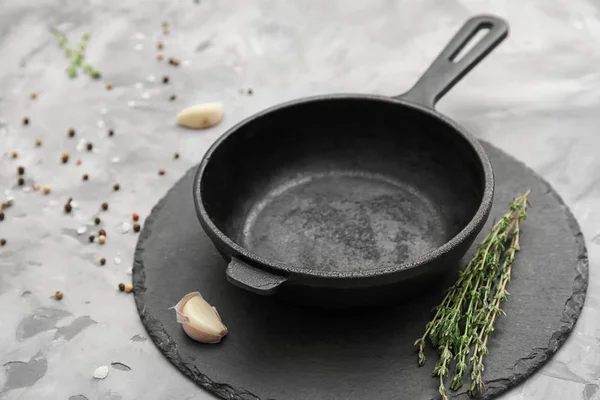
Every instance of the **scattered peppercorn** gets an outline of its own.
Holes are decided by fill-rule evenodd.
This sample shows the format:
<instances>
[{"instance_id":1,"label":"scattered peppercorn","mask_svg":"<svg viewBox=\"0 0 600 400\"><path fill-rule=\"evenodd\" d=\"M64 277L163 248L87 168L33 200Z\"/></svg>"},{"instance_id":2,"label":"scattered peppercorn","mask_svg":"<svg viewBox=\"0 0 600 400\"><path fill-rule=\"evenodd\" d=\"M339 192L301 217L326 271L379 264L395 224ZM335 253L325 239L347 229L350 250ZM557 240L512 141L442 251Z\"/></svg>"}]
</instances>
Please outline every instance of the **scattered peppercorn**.
<instances>
[{"instance_id":1,"label":"scattered peppercorn","mask_svg":"<svg viewBox=\"0 0 600 400\"><path fill-rule=\"evenodd\" d=\"M251 88L247 89L247 93L248 95L252 95L253 94L253 90L254 89Z\"/></svg>"},{"instance_id":2,"label":"scattered peppercorn","mask_svg":"<svg viewBox=\"0 0 600 400\"><path fill-rule=\"evenodd\" d=\"M70 213L72 211L72 207L71 204L68 203L64 205L64 210L66 213Z\"/></svg>"},{"instance_id":3,"label":"scattered peppercorn","mask_svg":"<svg viewBox=\"0 0 600 400\"><path fill-rule=\"evenodd\" d=\"M168 22L167 20L163 20L162 22L162 26L164 27L168 27Z\"/></svg>"},{"instance_id":4,"label":"scattered peppercorn","mask_svg":"<svg viewBox=\"0 0 600 400\"><path fill-rule=\"evenodd\" d=\"M114 132L111 128L108 132L108 136L111 137L114 135Z\"/></svg>"},{"instance_id":5,"label":"scattered peppercorn","mask_svg":"<svg viewBox=\"0 0 600 400\"><path fill-rule=\"evenodd\" d=\"M134 289L133 284L129 283L127 284L126 284L124 289L126 293L131 293L133 290Z\"/></svg>"},{"instance_id":6,"label":"scattered peppercorn","mask_svg":"<svg viewBox=\"0 0 600 400\"><path fill-rule=\"evenodd\" d=\"M88 239L89 239L89 242L94 242L95 238L95 237L94 235L90 235Z\"/></svg>"},{"instance_id":7,"label":"scattered peppercorn","mask_svg":"<svg viewBox=\"0 0 600 400\"><path fill-rule=\"evenodd\" d=\"M158 42L157 44L157 48L160 50L161 49L163 49L164 45L162 42Z\"/></svg>"},{"instance_id":8,"label":"scattered peppercorn","mask_svg":"<svg viewBox=\"0 0 600 400\"><path fill-rule=\"evenodd\" d=\"M29 119L28 117L24 117L23 120L23 125L28 125L29 123Z\"/></svg>"},{"instance_id":9,"label":"scattered peppercorn","mask_svg":"<svg viewBox=\"0 0 600 400\"><path fill-rule=\"evenodd\" d=\"M17 171L18 175L24 175L25 171L25 168L22 166L18 166Z\"/></svg>"},{"instance_id":10,"label":"scattered peppercorn","mask_svg":"<svg viewBox=\"0 0 600 400\"><path fill-rule=\"evenodd\" d=\"M98 217L97 216L94 220L95 225L99 225L101 223L101 219Z\"/></svg>"},{"instance_id":11,"label":"scattered peppercorn","mask_svg":"<svg viewBox=\"0 0 600 400\"><path fill-rule=\"evenodd\" d=\"M164 175L166 171L163 169L159 169L158 174L162 176L163 175Z\"/></svg>"},{"instance_id":12,"label":"scattered peppercorn","mask_svg":"<svg viewBox=\"0 0 600 400\"><path fill-rule=\"evenodd\" d=\"M37 93L35 92L31 92L30 94L30 98L32 99L36 99L37 97Z\"/></svg>"},{"instance_id":13,"label":"scattered peppercorn","mask_svg":"<svg viewBox=\"0 0 600 400\"><path fill-rule=\"evenodd\" d=\"M102 236L106 237L107 235L105 230L104 229L100 229L98 233L99 238L101 236Z\"/></svg>"},{"instance_id":14,"label":"scattered peppercorn","mask_svg":"<svg viewBox=\"0 0 600 400\"><path fill-rule=\"evenodd\" d=\"M93 145L90 141L90 143L87 143L86 148L89 152L90 151L93 149Z\"/></svg>"},{"instance_id":15,"label":"scattered peppercorn","mask_svg":"<svg viewBox=\"0 0 600 400\"><path fill-rule=\"evenodd\" d=\"M169 58L169 64L175 66L179 66L180 62L179 60L173 58Z\"/></svg>"},{"instance_id":16,"label":"scattered peppercorn","mask_svg":"<svg viewBox=\"0 0 600 400\"><path fill-rule=\"evenodd\" d=\"M80 166L82 163L83 162L79 159L78 161L77 159L76 166Z\"/></svg>"},{"instance_id":17,"label":"scattered peppercorn","mask_svg":"<svg viewBox=\"0 0 600 400\"><path fill-rule=\"evenodd\" d=\"M124 291L125 289L125 284L121 283L118 284L118 288L120 291Z\"/></svg>"},{"instance_id":18,"label":"scattered peppercorn","mask_svg":"<svg viewBox=\"0 0 600 400\"><path fill-rule=\"evenodd\" d=\"M61 159L62 163L67 163L69 159L69 154L70 153L66 152L62 154Z\"/></svg>"},{"instance_id":19,"label":"scattered peppercorn","mask_svg":"<svg viewBox=\"0 0 600 400\"><path fill-rule=\"evenodd\" d=\"M165 75L163 78L163 83L166 84L169 82L169 77Z\"/></svg>"},{"instance_id":20,"label":"scattered peppercorn","mask_svg":"<svg viewBox=\"0 0 600 400\"><path fill-rule=\"evenodd\" d=\"M1 240L0 238L0 246L5 246L7 242L6 239L2 238Z\"/></svg>"},{"instance_id":21,"label":"scattered peppercorn","mask_svg":"<svg viewBox=\"0 0 600 400\"><path fill-rule=\"evenodd\" d=\"M5 217L4 213L0 211L0 221L2 221L6 218Z\"/></svg>"},{"instance_id":22,"label":"scattered peppercorn","mask_svg":"<svg viewBox=\"0 0 600 400\"><path fill-rule=\"evenodd\" d=\"M49 194L51 190L50 186L47 186L47 185L43 187L43 192L46 196L47 195Z\"/></svg>"},{"instance_id":23,"label":"scattered peppercorn","mask_svg":"<svg viewBox=\"0 0 600 400\"><path fill-rule=\"evenodd\" d=\"M102 258L100 259L100 263L103 267L106 263L106 259L105 258Z\"/></svg>"},{"instance_id":24,"label":"scattered peppercorn","mask_svg":"<svg viewBox=\"0 0 600 400\"><path fill-rule=\"evenodd\" d=\"M34 191L38 191L40 190L40 186L34 185L32 185L32 190Z\"/></svg>"},{"instance_id":25,"label":"scattered peppercorn","mask_svg":"<svg viewBox=\"0 0 600 400\"><path fill-rule=\"evenodd\" d=\"M174 153L174 159L179 159L180 156L179 153Z\"/></svg>"},{"instance_id":26,"label":"scattered peppercorn","mask_svg":"<svg viewBox=\"0 0 600 400\"><path fill-rule=\"evenodd\" d=\"M113 186L113 190L116 191L118 191L120 189L120 185L118 184L114 184Z\"/></svg>"},{"instance_id":27,"label":"scattered peppercorn","mask_svg":"<svg viewBox=\"0 0 600 400\"><path fill-rule=\"evenodd\" d=\"M87 181L89 179L89 175L88 174L84 174L82 177L83 181Z\"/></svg>"},{"instance_id":28,"label":"scattered peppercorn","mask_svg":"<svg viewBox=\"0 0 600 400\"><path fill-rule=\"evenodd\" d=\"M166 28L163 29L163 34L166 35L168 35L169 34L169 30Z\"/></svg>"},{"instance_id":29,"label":"scattered peppercorn","mask_svg":"<svg viewBox=\"0 0 600 400\"><path fill-rule=\"evenodd\" d=\"M107 210L109 206L107 202L103 202L101 205L101 207L103 210Z\"/></svg>"},{"instance_id":30,"label":"scattered peppercorn","mask_svg":"<svg viewBox=\"0 0 600 400\"><path fill-rule=\"evenodd\" d=\"M113 87L111 82L107 82L106 84L106 88L107 90L111 90L112 88Z\"/></svg>"},{"instance_id":31,"label":"scattered peppercorn","mask_svg":"<svg viewBox=\"0 0 600 400\"><path fill-rule=\"evenodd\" d=\"M139 219L139 215L137 213L133 213L132 216L133 221L136 221L136 223Z\"/></svg>"},{"instance_id":32,"label":"scattered peppercorn","mask_svg":"<svg viewBox=\"0 0 600 400\"><path fill-rule=\"evenodd\" d=\"M35 145L36 147L40 147L42 144L42 140L40 139L36 139L35 141Z\"/></svg>"},{"instance_id":33,"label":"scattered peppercorn","mask_svg":"<svg viewBox=\"0 0 600 400\"><path fill-rule=\"evenodd\" d=\"M169 99L170 101L174 101L176 99L176 95L171 95Z\"/></svg>"},{"instance_id":34,"label":"scattered peppercorn","mask_svg":"<svg viewBox=\"0 0 600 400\"><path fill-rule=\"evenodd\" d=\"M157 59L158 61L162 61L164 57L164 56L162 52L158 52L160 53L157 53Z\"/></svg>"},{"instance_id":35,"label":"scattered peppercorn","mask_svg":"<svg viewBox=\"0 0 600 400\"><path fill-rule=\"evenodd\" d=\"M61 300L63 297L63 293L60 291L56 291L54 296L56 300Z\"/></svg>"},{"instance_id":36,"label":"scattered peppercorn","mask_svg":"<svg viewBox=\"0 0 600 400\"><path fill-rule=\"evenodd\" d=\"M18 157L18 152L14 151L12 153L11 151L11 156L14 160L15 159Z\"/></svg>"},{"instance_id":37,"label":"scattered peppercorn","mask_svg":"<svg viewBox=\"0 0 600 400\"><path fill-rule=\"evenodd\" d=\"M71 128L72 129L69 129L67 133L69 137L74 137L76 132L75 131L75 130Z\"/></svg>"},{"instance_id":38,"label":"scattered peppercorn","mask_svg":"<svg viewBox=\"0 0 600 400\"><path fill-rule=\"evenodd\" d=\"M23 178L21 177L19 177L17 182L19 186L25 185L24 184L25 182Z\"/></svg>"},{"instance_id":39,"label":"scattered peppercorn","mask_svg":"<svg viewBox=\"0 0 600 400\"><path fill-rule=\"evenodd\" d=\"M133 229L135 233L136 231L136 233L140 231L141 227L140 224L136 223L134 224L133 225Z\"/></svg>"},{"instance_id":40,"label":"scattered peppercorn","mask_svg":"<svg viewBox=\"0 0 600 400\"><path fill-rule=\"evenodd\" d=\"M103 245L105 243L106 237L104 236L99 236L98 239L99 244Z\"/></svg>"}]
</instances>

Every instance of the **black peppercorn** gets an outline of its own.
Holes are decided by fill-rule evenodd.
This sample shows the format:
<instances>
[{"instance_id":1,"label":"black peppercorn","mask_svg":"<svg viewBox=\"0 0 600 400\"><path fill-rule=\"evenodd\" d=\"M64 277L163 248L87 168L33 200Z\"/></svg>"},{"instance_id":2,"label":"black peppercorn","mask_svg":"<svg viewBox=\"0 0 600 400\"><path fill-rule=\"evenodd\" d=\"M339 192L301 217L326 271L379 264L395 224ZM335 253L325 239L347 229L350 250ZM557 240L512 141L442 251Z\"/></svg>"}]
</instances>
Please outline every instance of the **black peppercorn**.
<instances>
[{"instance_id":1,"label":"black peppercorn","mask_svg":"<svg viewBox=\"0 0 600 400\"><path fill-rule=\"evenodd\" d=\"M25 185L24 184L25 182L23 178L21 177L19 177L17 182L19 186Z\"/></svg>"},{"instance_id":2,"label":"black peppercorn","mask_svg":"<svg viewBox=\"0 0 600 400\"><path fill-rule=\"evenodd\" d=\"M103 202L101 205L101 207L103 210L107 210L109 206L107 202Z\"/></svg>"},{"instance_id":3,"label":"black peppercorn","mask_svg":"<svg viewBox=\"0 0 600 400\"><path fill-rule=\"evenodd\" d=\"M120 189L120 185L118 184L114 184L113 189L114 191L118 191Z\"/></svg>"},{"instance_id":4,"label":"black peppercorn","mask_svg":"<svg viewBox=\"0 0 600 400\"><path fill-rule=\"evenodd\" d=\"M0 212L0 221L3 221L5 218L5 216L3 212Z\"/></svg>"},{"instance_id":5,"label":"black peppercorn","mask_svg":"<svg viewBox=\"0 0 600 400\"><path fill-rule=\"evenodd\" d=\"M163 79L163 83L166 84L169 82L169 78L168 76L164 76Z\"/></svg>"},{"instance_id":6,"label":"black peppercorn","mask_svg":"<svg viewBox=\"0 0 600 400\"><path fill-rule=\"evenodd\" d=\"M86 181L89 179L89 175L88 174L84 174L82 177L83 180Z\"/></svg>"},{"instance_id":7,"label":"black peppercorn","mask_svg":"<svg viewBox=\"0 0 600 400\"><path fill-rule=\"evenodd\" d=\"M66 213L70 213L72 211L72 207L71 204L67 203L66 205L65 203L64 210Z\"/></svg>"},{"instance_id":8,"label":"black peppercorn","mask_svg":"<svg viewBox=\"0 0 600 400\"><path fill-rule=\"evenodd\" d=\"M95 225L99 225L101 223L101 219L98 217L97 216L94 220Z\"/></svg>"},{"instance_id":9,"label":"black peppercorn","mask_svg":"<svg viewBox=\"0 0 600 400\"><path fill-rule=\"evenodd\" d=\"M86 147L88 151L91 151L93 148L93 144L91 143L87 143Z\"/></svg>"},{"instance_id":10,"label":"black peppercorn","mask_svg":"<svg viewBox=\"0 0 600 400\"><path fill-rule=\"evenodd\" d=\"M95 238L95 237L94 235L90 235L88 239L89 239L89 242L94 242Z\"/></svg>"},{"instance_id":11,"label":"black peppercorn","mask_svg":"<svg viewBox=\"0 0 600 400\"><path fill-rule=\"evenodd\" d=\"M24 175L25 171L24 167L23 166L19 166L17 169L18 176L19 175Z\"/></svg>"},{"instance_id":12,"label":"black peppercorn","mask_svg":"<svg viewBox=\"0 0 600 400\"><path fill-rule=\"evenodd\" d=\"M4 246L6 243L6 239L2 238L1 240L0 238L0 246Z\"/></svg>"},{"instance_id":13,"label":"black peppercorn","mask_svg":"<svg viewBox=\"0 0 600 400\"><path fill-rule=\"evenodd\" d=\"M179 153L174 153L174 159L179 159L180 156Z\"/></svg>"},{"instance_id":14,"label":"black peppercorn","mask_svg":"<svg viewBox=\"0 0 600 400\"><path fill-rule=\"evenodd\" d=\"M106 263L106 259L105 258L102 258L100 259L100 263L103 267Z\"/></svg>"},{"instance_id":15,"label":"black peppercorn","mask_svg":"<svg viewBox=\"0 0 600 400\"><path fill-rule=\"evenodd\" d=\"M98 233L98 236L105 236L106 238L107 234L106 236L106 231L104 229L100 229Z\"/></svg>"},{"instance_id":16,"label":"black peppercorn","mask_svg":"<svg viewBox=\"0 0 600 400\"><path fill-rule=\"evenodd\" d=\"M28 125L29 123L29 119L28 117L24 117L23 120L23 125Z\"/></svg>"},{"instance_id":17,"label":"black peppercorn","mask_svg":"<svg viewBox=\"0 0 600 400\"><path fill-rule=\"evenodd\" d=\"M133 223L133 229L135 233L136 231L136 233L140 231L141 227L139 224L135 223L134 225Z\"/></svg>"},{"instance_id":18,"label":"black peppercorn","mask_svg":"<svg viewBox=\"0 0 600 400\"><path fill-rule=\"evenodd\" d=\"M174 101L176 99L176 95L171 95L169 99L170 101Z\"/></svg>"},{"instance_id":19,"label":"black peppercorn","mask_svg":"<svg viewBox=\"0 0 600 400\"><path fill-rule=\"evenodd\" d=\"M108 136L111 137L114 135L114 132L111 128L108 132Z\"/></svg>"},{"instance_id":20,"label":"black peppercorn","mask_svg":"<svg viewBox=\"0 0 600 400\"><path fill-rule=\"evenodd\" d=\"M69 153L65 152L61 157L62 164L63 163L67 163L69 159Z\"/></svg>"},{"instance_id":21,"label":"black peppercorn","mask_svg":"<svg viewBox=\"0 0 600 400\"><path fill-rule=\"evenodd\" d=\"M74 137L75 135L75 130L71 128L71 129L68 130L68 136L70 137Z\"/></svg>"},{"instance_id":22,"label":"black peppercorn","mask_svg":"<svg viewBox=\"0 0 600 400\"><path fill-rule=\"evenodd\" d=\"M118 289L121 291L124 291L125 289L125 285L123 283L119 283L118 285Z\"/></svg>"}]
</instances>

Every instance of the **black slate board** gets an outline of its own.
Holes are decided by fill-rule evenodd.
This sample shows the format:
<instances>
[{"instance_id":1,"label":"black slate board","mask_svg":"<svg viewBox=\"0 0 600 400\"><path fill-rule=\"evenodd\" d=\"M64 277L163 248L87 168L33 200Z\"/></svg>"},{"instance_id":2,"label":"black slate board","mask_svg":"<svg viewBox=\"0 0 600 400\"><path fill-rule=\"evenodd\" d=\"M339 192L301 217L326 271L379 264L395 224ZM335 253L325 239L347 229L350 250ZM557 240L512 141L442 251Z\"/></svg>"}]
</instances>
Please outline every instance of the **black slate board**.
<instances>
[{"instance_id":1,"label":"black slate board","mask_svg":"<svg viewBox=\"0 0 600 400\"><path fill-rule=\"evenodd\" d=\"M200 227L193 208L192 189L193 167L156 206L147 220L136 250L133 274L136 302L142 321L155 344L178 369L201 386L222 398L231 400L264 399L408 399L413 400L437 398L437 381L430 376L436 354L430 351L428 364L422 368L417 367L413 342L420 335L433 307L439 302L441 293L453 277L410 303L386 308L344 311L305 309L248 293L228 283L224 275L225 264ZM504 308L509 316L500 318L490 344L485 373L486 390L479 398L490 399L518 384L536 371L554 354L570 333L581 311L586 293L588 274L587 254L583 237L573 216L549 184L525 166L494 147L484 143L494 167L497 183L492 216L477 242L486 234L494 218L503 214L513 196L531 188L529 218L522 226L521 251L518 255L509 289L511 296ZM174 311L169 309L187 293L199 290L219 311L231 333L219 345L202 345L189 339L176 321ZM466 399L466 385L452 398Z\"/></svg>"}]
</instances>

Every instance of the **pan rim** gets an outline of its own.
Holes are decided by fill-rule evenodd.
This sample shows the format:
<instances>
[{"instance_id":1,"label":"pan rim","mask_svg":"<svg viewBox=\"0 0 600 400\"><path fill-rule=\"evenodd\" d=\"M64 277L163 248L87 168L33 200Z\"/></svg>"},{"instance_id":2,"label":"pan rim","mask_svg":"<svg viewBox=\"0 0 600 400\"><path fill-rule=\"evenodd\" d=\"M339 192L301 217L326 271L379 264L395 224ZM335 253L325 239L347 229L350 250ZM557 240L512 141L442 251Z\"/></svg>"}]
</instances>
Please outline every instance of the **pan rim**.
<instances>
[{"instance_id":1,"label":"pan rim","mask_svg":"<svg viewBox=\"0 0 600 400\"><path fill-rule=\"evenodd\" d=\"M451 251L480 230L487 218L492 205L495 184L492 165L487 154L477 139L465 129L453 120L433 109L404 99L370 94L338 93L305 97L289 101L267 108L244 119L229 129L214 142L205 153L198 167L194 180L194 201L196 213L202 226L211 237L215 237L233 253L238 255L256 267L282 273L287 276L291 274L296 277L327 278L339 279L374 278L413 270L432 262ZM484 175L484 187L481 201L477 210L465 227L449 240L442 245L423 254L399 264L382 268L353 271L335 271L304 269L294 265L265 258L238 244L218 228L213 222L204 206L202 192L202 178L212 156L219 146L234 135L236 131L255 120L262 118L273 112L306 103L325 102L330 100L367 100L380 101L414 109L440 121L449 126L469 144L481 163Z\"/></svg>"}]
</instances>

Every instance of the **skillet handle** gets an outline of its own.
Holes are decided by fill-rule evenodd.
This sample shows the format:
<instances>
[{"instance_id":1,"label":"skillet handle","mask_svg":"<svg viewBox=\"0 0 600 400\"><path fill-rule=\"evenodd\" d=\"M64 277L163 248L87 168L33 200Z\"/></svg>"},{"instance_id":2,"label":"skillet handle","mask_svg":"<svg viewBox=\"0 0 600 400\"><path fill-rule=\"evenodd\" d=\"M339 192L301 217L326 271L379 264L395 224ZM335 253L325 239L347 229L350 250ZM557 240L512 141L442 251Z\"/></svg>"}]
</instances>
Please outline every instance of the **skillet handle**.
<instances>
[{"instance_id":1,"label":"skillet handle","mask_svg":"<svg viewBox=\"0 0 600 400\"><path fill-rule=\"evenodd\" d=\"M409 91L395 97L432 108L455 84L507 37L509 28L505 21L497 17L489 15L480 15L469 19L446 46L429 68ZM469 50L459 60L455 61L456 57L478 32L485 29L489 31Z\"/></svg>"},{"instance_id":2,"label":"skillet handle","mask_svg":"<svg viewBox=\"0 0 600 400\"><path fill-rule=\"evenodd\" d=\"M226 269L226 274L228 281L237 286L260 295L271 295L277 292L280 285L287 281L286 277L276 275L260 269L251 266L233 256L230 262Z\"/></svg>"}]
</instances>

